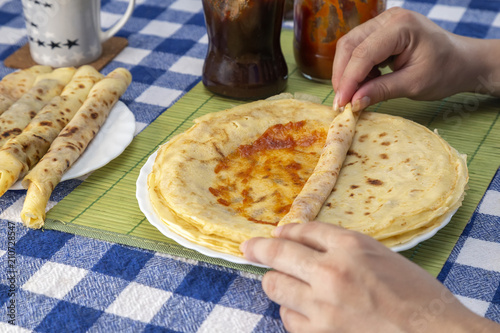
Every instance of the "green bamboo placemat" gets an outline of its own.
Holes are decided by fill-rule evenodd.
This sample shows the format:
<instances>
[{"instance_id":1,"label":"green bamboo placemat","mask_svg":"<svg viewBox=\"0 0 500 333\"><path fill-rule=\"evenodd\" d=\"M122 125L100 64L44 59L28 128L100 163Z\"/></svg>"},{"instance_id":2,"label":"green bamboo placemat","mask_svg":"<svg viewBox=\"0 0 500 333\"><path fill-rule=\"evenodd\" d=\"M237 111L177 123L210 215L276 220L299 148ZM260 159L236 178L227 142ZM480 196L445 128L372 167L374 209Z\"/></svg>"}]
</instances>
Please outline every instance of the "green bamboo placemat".
<instances>
[{"instance_id":1,"label":"green bamboo placemat","mask_svg":"<svg viewBox=\"0 0 500 333\"><path fill-rule=\"evenodd\" d=\"M201 83L196 86L137 136L123 154L104 167L96 171L48 213L46 228L58 230L199 260L260 274L265 270L253 266L239 265L207 257L179 245L167 238L147 221L138 206L135 196L135 184L140 170L147 159L163 143L192 126L194 119L208 113L226 109L244 102L211 95ZM435 236L402 254L434 275L438 274L467 222L485 191L499 164L500 140L499 99L473 94L460 94L441 101L429 102L418 102L405 99L397 99L371 106L368 110L402 116L433 129L438 129L440 135L459 151L468 155L467 159L470 175L469 189L463 204L448 225ZM289 68L288 92L302 92L317 96L327 105L332 105L334 94L330 85L315 83L304 79L297 71L292 52L292 31L284 30L282 36L282 45Z\"/></svg>"}]
</instances>

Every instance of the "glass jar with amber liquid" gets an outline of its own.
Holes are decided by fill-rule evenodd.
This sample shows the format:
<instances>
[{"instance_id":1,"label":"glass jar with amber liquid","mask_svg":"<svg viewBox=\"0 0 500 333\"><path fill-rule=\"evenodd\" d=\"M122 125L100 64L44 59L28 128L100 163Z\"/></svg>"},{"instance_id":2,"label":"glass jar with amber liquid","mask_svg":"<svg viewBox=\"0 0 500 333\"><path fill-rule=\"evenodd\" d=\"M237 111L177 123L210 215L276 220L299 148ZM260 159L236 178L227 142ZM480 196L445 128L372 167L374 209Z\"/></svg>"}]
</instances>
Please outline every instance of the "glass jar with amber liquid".
<instances>
[{"instance_id":1,"label":"glass jar with amber liquid","mask_svg":"<svg viewBox=\"0 0 500 333\"><path fill-rule=\"evenodd\" d=\"M281 49L280 38L285 0L202 0L209 43L202 74L202 81L207 89L216 94L239 99L258 99L268 97L279 93L285 88L288 76L288 69Z\"/></svg>"},{"instance_id":2,"label":"glass jar with amber liquid","mask_svg":"<svg viewBox=\"0 0 500 333\"><path fill-rule=\"evenodd\" d=\"M385 1L381 0L295 0L294 7L294 55L297 66L305 78L327 83L331 83L333 60L338 39L356 26L376 16L385 9Z\"/></svg>"}]
</instances>

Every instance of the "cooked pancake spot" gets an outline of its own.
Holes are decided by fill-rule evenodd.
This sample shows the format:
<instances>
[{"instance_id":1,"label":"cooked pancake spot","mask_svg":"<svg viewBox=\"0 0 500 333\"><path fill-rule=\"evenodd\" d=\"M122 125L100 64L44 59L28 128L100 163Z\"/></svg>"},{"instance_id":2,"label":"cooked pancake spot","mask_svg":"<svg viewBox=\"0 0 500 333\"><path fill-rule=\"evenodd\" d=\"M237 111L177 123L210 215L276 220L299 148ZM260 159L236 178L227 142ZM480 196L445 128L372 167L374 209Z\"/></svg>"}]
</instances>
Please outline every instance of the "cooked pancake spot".
<instances>
[{"instance_id":1,"label":"cooked pancake spot","mask_svg":"<svg viewBox=\"0 0 500 333\"><path fill-rule=\"evenodd\" d=\"M19 128L16 128L3 132L1 136L5 138L7 138L13 135L18 135L23 131Z\"/></svg>"},{"instance_id":2,"label":"cooked pancake spot","mask_svg":"<svg viewBox=\"0 0 500 333\"><path fill-rule=\"evenodd\" d=\"M77 132L78 132L79 128L75 126L72 127L67 129L62 133L59 135L65 137L70 136Z\"/></svg>"},{"instance_id":3,"label":"cooked pancake spot","mask_svg":"<svg viewBox=\"0 0 500 333\"><path fill-rule=\"evenodd\" d=\"M278 214L282 215L287 214L291 207L291 204L289 204L282 207L279 207L275 212Z\"/></svg>"},{"instance_id":4,"label":"cooked pancake spot","mask_svg":"<svg viewBox=\"0 0 500 333\"><path fill-rule=\"evenodd\" d=\"M223 199L218 199L217 201L221 204L225 206L230 206L230 202L227 201Z\"/></svg>"},{"instance_id":5,"label":"cooked pancake spot","mask_svg":"<svg viewBox=\"0 0 500 333\"><path fill-rule=\"evenodd\" d=\"M384 153L385 154L380 154L380 157L383 159L388 159L388 155Z\"/></svg>"},{"instance_id":6,"label":"cooked pancake spot","mask_svg":"<svg viewBox=\"0 0 500 333\"><path fill-rule=\"evenodd\" d=\"M379 186L383 184L382 180L369 178L368 177L367 182L372 185Z\"/></svg>"},{"instance_id":7,"label":"cooked pancake spot","mask_svg":"<svg viewBox=\"0 0 500 333\"><path fill-rule=\"evenodd\" d=\"M380 144L384 146L388 146L392 143L388 141L385 141Z\"/></svg>"},{"instance_id":8,"label":"cooked pancake spot","mask_svg":"<svg viewBox=\"0 0 500 333\"><path fill-rule=\"evenodd\" d=\"M288 169L296 170L300 170L302 168L301 164L296 162L293 162L289 164L285 167Z\"/></svg>"},{"instance_id":9,"label":"cooked pancake spot","mask_svg":"<svg viewBox=\"0 0 500 333\"><path fill-rule=\"evenodd\" d=\"M354 155L355 156L359 158L363 157L362 156L356 152L351 150L348 150L347 155L348 156Z\"/></svg>"}]
</instances>

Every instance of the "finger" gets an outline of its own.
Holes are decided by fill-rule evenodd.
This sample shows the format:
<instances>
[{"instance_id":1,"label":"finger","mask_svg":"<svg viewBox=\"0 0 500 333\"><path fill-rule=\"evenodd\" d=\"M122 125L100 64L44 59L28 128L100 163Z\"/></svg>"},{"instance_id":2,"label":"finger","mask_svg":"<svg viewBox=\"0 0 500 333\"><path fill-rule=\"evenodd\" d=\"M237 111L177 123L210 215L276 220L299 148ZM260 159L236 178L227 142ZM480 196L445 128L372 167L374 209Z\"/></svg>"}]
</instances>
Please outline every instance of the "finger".
<instances>
[{"instance_id":1,"label":"finger","mask_svg":"<svg viewBox=\"0 0 500 333\"><path fill-rule=\"evenodd\" d=\"M308 332L308 328L311 326L310 321L307 317L295 311L282 306L281 305L280 311L280 315L283 323L287 331L292 333L299 332Z\"/></svg>"},{"instance_id":2,"label":"finger","mask_svg":"<svg viewBox=\"0 0 500 333\"><path fill-rule=\"evenodd\" d=\"M298 224L290 224L279 227L274 230L273 235L280 238L285 239L302 244L318 251L324 252L334 242L336 237L338 237L338 233L345 231L343 228L330 224L314 221L311 222Z\"/></svg>"},{"instance_id":3,"label":"finger","mask_svg":"<svg viewBox=\"0 0 500 333\"><path fill-rule=\"evenodd\" d=\"M308 310L312 309L311 299L312 291L310 286L304 282L293 277L277 271L269 271L264 276L262 280L262 287L270 299L279 304L302 314L307 315Z\"/></svg>"},{"instance_id":4,"label":"finger","mask_svg":"<svg viewBox=\"0 0 500 333\"><path fill-rule=\"evenodd\" d=\"M396 14L402 9L400 8L392 8L387 10L370 20L354 28L349 33L345 35L338 41L334 58L332 73L332 84L334 91L338 94L338 90L341 78L343 77L345 69L351 58L353 50L374 32L378 31Z\"/></svg>"},{"instance_id":5,"label":"finger","mask_svg":"<svg viewBox=\"0 0 500 333\"><path fill-rule=\"evenodd\" d=\"M394 98L409 96L412 94L411 89L411 84L417 81L408 70L403 70L387 74L386 74L365 82L363 84L355 93L352 98L353 104L358 106L356 108L362 109L379 102Z\"/></svg>"},{"instance_id":6,"label":"finger","mask_svg":"<svg viewBox=\"0 0 500 333\"><path fill-rule=\"evenodd\" d=\"M382 29L373 33L353 50L352 54L340 80L337 92L339 96L336 101L339 106L343 106L352 100L353 95L359 87L361 82L363 82L372 69L374 67L388 59L390 56L402 53L409 42L407 36L399 30L390 30Z\"/></svg>"},{"instance_id":7,"label":"finger","mask_svg":"<svg viewBox=\"0 0 500 333\"><path fill-rule=\"evenodd\" d=\"M270 238L252 238L242 244L241 249L245 257L251 261L269 266L279 271L292 276L305 282L309 281L311 277L311 273L314 269L317 258L318 252L304 245L284 239Z\"/></svg>"},{"instance_id":8,"label":"finger","mask_svg":"<svg viewBox=\"0 0 500 333\"><path fill-rule=\"evenodd\" d=\"M347 65L354 49L374 32L384 25L393 15L399 8L393 8L384 12L372 19L354 28L347 34L340 38L336 46L336 50L334 58L332 73L332 84L335 91L337 90L340 80Z\"/></svg>"}]
</instances>

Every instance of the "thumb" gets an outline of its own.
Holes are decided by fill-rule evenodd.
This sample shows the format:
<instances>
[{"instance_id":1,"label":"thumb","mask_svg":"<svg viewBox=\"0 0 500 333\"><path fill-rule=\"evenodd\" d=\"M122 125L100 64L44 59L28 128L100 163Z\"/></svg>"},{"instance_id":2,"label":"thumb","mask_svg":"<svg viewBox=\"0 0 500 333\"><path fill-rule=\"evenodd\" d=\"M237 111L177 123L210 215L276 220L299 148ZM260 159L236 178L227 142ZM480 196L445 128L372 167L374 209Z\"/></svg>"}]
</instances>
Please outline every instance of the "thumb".
<instances>
[{"instance_id":1,"label":"thumb","mask_svg":"<svg viewBox=\"0 0 500 333\"><path fill-rule=\"evenodd\" d=\"M401 97L411 97L414 93L414 80L404 71L397 71L374 78L365 82L355 93L352 98L353 109L362 109L374 104L391 99Z\"/></svg>"}]
</instances>

